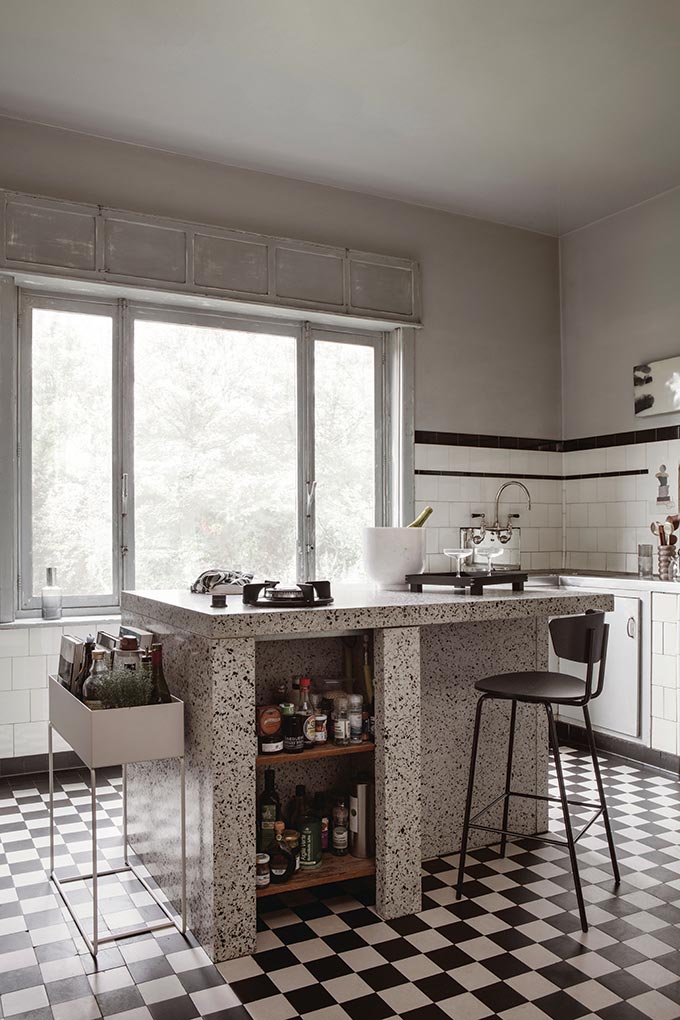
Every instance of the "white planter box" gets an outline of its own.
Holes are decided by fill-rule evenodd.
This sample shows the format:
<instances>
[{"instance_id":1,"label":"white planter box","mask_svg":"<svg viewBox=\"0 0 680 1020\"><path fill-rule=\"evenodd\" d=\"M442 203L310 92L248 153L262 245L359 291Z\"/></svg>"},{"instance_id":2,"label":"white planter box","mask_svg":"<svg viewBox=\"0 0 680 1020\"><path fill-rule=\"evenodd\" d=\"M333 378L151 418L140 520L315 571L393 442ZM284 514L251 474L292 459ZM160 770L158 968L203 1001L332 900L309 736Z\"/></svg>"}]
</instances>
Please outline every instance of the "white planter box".
<instances>
[{"instance_id":1,"label":"white planter box","mask_svg":"<svg viewBox=\"0 0 680 1020\"><path fill-rule=\"evenodd\" d=\"M88 767L93 768L178 757L184 755L184 703L173 697L172 703L156 705L92 711L69 691L54 676L49 677L49 720L52 725Z\"/></svg>"}]
</instances>

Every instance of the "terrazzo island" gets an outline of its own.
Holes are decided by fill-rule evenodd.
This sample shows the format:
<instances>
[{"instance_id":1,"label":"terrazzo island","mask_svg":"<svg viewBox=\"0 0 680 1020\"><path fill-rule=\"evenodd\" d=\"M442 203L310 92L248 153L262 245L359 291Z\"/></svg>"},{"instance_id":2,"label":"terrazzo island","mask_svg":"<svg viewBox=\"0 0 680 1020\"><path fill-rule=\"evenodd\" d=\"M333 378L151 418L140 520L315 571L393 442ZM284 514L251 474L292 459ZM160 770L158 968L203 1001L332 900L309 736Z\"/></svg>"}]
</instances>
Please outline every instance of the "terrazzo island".
<instances>
[{"instance_id":1,"label":"terrazzo island","mask_svg":"<svg viewBox=\"0 0 680 1020\"><path fill-rule=\"evenodd\" d=\"M379 914L387 920L420 910L420 861L459 848L476 695L473 682L493 672L548 668L548 618L614 608L609 594L545 587L518 593L499 588L476 598L434 588L422 593L378 592L368 587L336 586L332 606L302 609L245 608L238 596L228 596L226 609L211 609L209 596L179 591L123 592L122 621L152 630L163 641L165 673L172 693L185 701L187 789L187 884L190 927L215 962L253 953L256 939L255 836L256 793L262 786L254 726L256 704L266 702L273 682L299 676L342 676L342 634L372 631L375 693L375 740L374 763L376 815L376 903ZM177 902L180 876L177 762L162 762L129 767L129 840L167 895ZM547 793L548 759L545 721L532 706L519 705L513 786L534 793ZM488 706L478 760L475 803L482 805L503 791L509 706L494 702ZM349 756L279 764L271 757L284 797L301 781L312 790L332 787L346 772ZM545 805L520 799L511 805L510 828L529 834L546 829ZM473 846L494 838L478 831ZM351 755L353 765L368 754Z\"/></svg>"}]
</instances>

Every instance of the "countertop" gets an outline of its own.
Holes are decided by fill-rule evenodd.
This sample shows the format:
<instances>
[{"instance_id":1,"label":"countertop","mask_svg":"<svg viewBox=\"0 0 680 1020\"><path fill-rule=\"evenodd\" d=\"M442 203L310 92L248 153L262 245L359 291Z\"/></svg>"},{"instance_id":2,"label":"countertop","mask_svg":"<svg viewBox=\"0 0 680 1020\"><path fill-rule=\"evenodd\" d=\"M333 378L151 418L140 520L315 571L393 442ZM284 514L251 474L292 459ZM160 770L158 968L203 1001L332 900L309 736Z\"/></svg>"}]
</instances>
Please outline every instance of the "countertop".
<instances>
[{"instance_id":1,"label":"countertop","mask_svg":"<svg viewBox=\"0 0 680 1020\"><path fill-rule=\"evenodd\" d=\"M613 597L605 592L587 592L577 589L541 586L516 593L509 589L491 588L480 596L455 594L451 589L430 588L422 593L378 591L372 585L334 585L334 604L313 609L259 608L244 605L239 594L227 596L227 609L211 609L209 595L193 594L186 590L140 591L122 592L121 613L145 617L188 632L216 638L255 637L391 627L421 626L576 614L591 609L610 611L614 608Z\"/></svg>"}]
</instances>

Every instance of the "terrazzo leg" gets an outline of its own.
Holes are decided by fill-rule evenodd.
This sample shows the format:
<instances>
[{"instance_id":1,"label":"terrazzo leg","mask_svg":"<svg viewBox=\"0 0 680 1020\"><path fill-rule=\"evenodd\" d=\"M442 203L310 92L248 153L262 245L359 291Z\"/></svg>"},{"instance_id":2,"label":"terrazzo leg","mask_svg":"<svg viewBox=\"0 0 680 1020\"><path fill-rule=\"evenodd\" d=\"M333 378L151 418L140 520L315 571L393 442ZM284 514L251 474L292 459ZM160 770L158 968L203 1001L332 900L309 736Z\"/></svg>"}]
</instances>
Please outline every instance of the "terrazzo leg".
<instances>
[{"instance_id":1,"label":"terrazzo leg","mask_svg":"<svg viewBox=\"0 0 680 1020\"><path fill-rule=\"evenodd\" d=\"M547 796L549 792L549 754L548 731L546 714L542 707L534 710L536 721L536 794L542 796ZM548 623L549 617L535 619L536 639L536 663L534 668L538 670L549 670L549 649L550 643ZM549 830L549 806L547 802L536 801L536 831L540 833Z\"/></svg>"},{"instance_id":2,"label":"terrazzo leg","mask_svg":"<svg viewBox=\"0 0 680 1020\"><path fill-rule=\"evenodd\" d=\"M211 651L213 686L213 725L212 766L214 791L213 812L214 931L213 950L215 963L254 953L256 941L255 831L256 809L256 744L253 725L255 714L255 642L253 638L213 641Z\"/></svg>"},{"instance_id":3,"label":"terrazzo leg","mask_svg":"<svg viewBox=\"0 0 680 1020\"><path fill-rule=\"evenodd\" d=\"M375 630L374 644L376 733L375 770L376 794L376 908L381 917L390 919L418 912L421 908L421 850L420 829L421 807L420 750L420 630L414 627Z\"/></svg>"}]
</instances>

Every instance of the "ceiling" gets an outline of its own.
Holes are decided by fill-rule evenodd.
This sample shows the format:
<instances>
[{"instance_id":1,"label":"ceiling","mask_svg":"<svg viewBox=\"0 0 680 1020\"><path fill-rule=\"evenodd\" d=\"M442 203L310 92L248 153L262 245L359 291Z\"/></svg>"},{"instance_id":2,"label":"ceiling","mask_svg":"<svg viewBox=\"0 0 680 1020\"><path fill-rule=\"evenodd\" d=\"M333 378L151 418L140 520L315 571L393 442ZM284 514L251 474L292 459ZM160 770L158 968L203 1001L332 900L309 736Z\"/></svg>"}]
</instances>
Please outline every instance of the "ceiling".
<instances>
[{"instance_id":1,"label":"ceiling","mask_svg":"<svg viewBox=\"0 0 680 1020\"><path fill-rule=\"evenodd\" d=\"M560 235L680 184L680 0L192 0L2 0L0 7L0 111L11 116L241 166L385 196Z\"/></svg>"}]
</instances>

